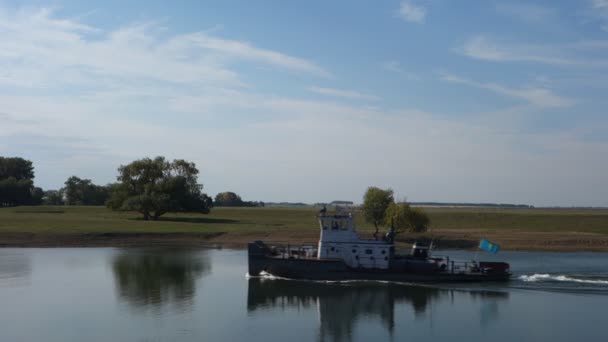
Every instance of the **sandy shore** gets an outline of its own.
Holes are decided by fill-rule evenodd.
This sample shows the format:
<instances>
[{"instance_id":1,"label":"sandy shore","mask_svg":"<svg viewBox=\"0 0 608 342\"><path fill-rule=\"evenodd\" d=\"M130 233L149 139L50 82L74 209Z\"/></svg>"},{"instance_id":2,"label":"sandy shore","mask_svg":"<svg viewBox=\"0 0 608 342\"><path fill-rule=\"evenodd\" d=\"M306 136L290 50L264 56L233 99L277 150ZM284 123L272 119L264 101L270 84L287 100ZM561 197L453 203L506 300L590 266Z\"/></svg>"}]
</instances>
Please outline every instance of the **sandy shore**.
<instances>
[{"instance_id":1,"label":"sandy shore","mask_svg":"<svg viewBox=\"0 0 608 342\"><path fill-rule=\"evenodd\" d=\"M187 247L206 246L221 246L237 248L244 248L249 241L262 240L277 243L304 244L317 244L319 234L315 231L288 231L282 232L276 231L271 233L255 232L208 233L112 233L66 234L0 233L0 247L128 247L151 246L183 246ZM585 251L608 252L608 235L576 232L550 233L514 231L492 232L473 230L440 230L433 232L435 244L440 249L475 249L481 236L501 244L502 250L555 251ZM430 238L430 233L423 236L409 235L399 236L397 240L399 247L407 247L417 239Z\"/></svg>"}]
</instances>

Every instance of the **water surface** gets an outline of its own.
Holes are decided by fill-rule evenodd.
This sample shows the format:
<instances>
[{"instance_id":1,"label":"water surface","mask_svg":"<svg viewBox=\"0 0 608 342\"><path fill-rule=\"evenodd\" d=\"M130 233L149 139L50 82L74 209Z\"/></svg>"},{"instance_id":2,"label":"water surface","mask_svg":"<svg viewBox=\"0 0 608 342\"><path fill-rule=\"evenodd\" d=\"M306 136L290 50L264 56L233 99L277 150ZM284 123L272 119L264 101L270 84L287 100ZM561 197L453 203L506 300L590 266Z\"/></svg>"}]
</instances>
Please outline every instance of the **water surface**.
<instances>
[{"instance_id":1,"label":"water surface","mask_svg":"<svg viewBox=\"0 0 608 342\"><path fill-rule=\"evenodd\" d=\"M27 249L0 249L0 341L266 341L279 340L302 341L362 341L377 340L439 341L454 340L481 341L542 341L605 340L608 321L608 253L544 253L502 252L495 256L482 255L487 260L500 259L510 261L515 272L514 280L507 284L431 286L375 282L315 282L274 279L270 277L250 278L246 277L246 252L237 250L193 249L157 249L71 248ZM470 259L474 253L450 250L449 256Z\"/></svg>"}]
</instances>

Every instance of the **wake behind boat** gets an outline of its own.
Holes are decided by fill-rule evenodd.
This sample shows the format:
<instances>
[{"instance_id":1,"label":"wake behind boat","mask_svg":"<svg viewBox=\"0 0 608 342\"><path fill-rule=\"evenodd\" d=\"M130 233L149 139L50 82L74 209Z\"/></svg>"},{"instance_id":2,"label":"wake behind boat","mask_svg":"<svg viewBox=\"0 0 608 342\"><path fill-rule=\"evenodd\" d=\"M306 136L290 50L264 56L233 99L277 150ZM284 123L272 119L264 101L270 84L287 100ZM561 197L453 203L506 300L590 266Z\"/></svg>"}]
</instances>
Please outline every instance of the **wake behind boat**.
<instances>
[{"instance_id":1,"label":"wake behind boat","mask_svg":"<svg viewBox=\"0 0 608 342\"><path fill-rule=\"evenodd\" d=\"M332 281L341 280L374 280L408 282L461 282L506 281L511 275L508 262L485 262L481 261L457 262L448 257L432 255L432 246L416 243L412 247L410 254L396 254L394 243L394 230L389 231L382 240L362 240L356 232L352 213L340 213L333 215L322 213L318 216L320 227L320 239L317 247L307 246L295 246L280 247L270 246L260 240L248 244L249 275L256 276L263 272L285 278Z\"/></svg>"}]
</instances>

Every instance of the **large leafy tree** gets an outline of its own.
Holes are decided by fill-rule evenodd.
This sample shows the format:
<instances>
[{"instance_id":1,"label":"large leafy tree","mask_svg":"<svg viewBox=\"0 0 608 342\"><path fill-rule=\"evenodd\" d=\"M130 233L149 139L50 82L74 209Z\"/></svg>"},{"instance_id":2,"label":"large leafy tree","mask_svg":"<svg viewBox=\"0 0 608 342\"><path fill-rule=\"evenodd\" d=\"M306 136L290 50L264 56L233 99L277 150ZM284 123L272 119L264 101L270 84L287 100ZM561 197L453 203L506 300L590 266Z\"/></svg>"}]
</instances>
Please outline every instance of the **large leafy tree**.
<instances>
[{"instance_id":1,"label":"large leafy tree","mask_svg":"<svg viewBox=\"0 0 608 342\"><path fill-rule=\"evenodd\" d=\"M407 203L397 203L399 204L392 203L387 209L385 215L385 225L390 226L395 229L395 233L406 232L420 233L427 230L430 224L430 220L427 214L421 208L413 208Z\"/></svg>"},{"instance_id":2,"label":"large leafy tree","mask_svg":"<svg viewBox=\"0 0 608 342\"><path fill-rule=\"evenodd\" d=\"M212 203L212 199L202 192L202 185L197 183L198 171L194 163L183 160L174 160L170 162L160 156L153 159L144 158L119 167L118 183L112 186L112 194L107 206L115 210L121 210L136 211L142 214L145 220L155 220L167 212L190 212L209 213Z\"/></svg>"},{"instance_id":3,"label":"large leafy tree","mask_svg":"<svg viewBox=\"0 0 608 342\"><path fill-rule=\"evenodd\" d=\"M376 230L374 235L377 235L379 226L384 222L386 209L394 202L393 193L393 189L383 189L376 187L369 187L364 195L363 202L363 207L362 207L364 215L366 221L373 224Z\"/></svg>"},{"instance_id":4,"label":"large leafy tree","mask_svg":"<svg viewBox=\"0 0 608 342\"><path fill-rule=\"evenodd\" d=\"M35 187L33 182L34 176L34 170L32 162L18 157L0 157L0 206L31 205L40 204L42 199L42 189Z\"/></svg>"}]
</instances>

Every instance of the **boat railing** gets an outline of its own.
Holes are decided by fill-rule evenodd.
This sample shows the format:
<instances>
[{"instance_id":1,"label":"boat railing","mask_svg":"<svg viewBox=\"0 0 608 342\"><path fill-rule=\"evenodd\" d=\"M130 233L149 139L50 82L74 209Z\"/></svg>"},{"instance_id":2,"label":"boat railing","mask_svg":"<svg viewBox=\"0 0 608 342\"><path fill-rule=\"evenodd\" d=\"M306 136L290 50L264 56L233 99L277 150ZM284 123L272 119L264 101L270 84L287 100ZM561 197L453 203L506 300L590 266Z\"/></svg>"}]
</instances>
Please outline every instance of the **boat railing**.
<instances>
[{"instance_id":1,"label":"boat railing","mask_svg":"<svg viewBox=\"0 0 608 342\"><path fill-rule=\"evenodd\" d=\"M461 261L451 260L449 256L434 255L429 259L436 260L441 264L445 264L445 271L449 273L457 274L461 274L482 273L483 271L479 266L478 262L474 261Z\"/></svg>"},{"instance_id":2,"label":"boat railing","mask_svg":"<svg viewBox=\"0 0 608 342\"><path fill-rule=\"evenodd\" d=\"M310 245L291 245L289 243L285 244L270 244L269 246L274 256L279 256L286 259L289 258L312 258L317 256L317 247Z\"/></svg>"}]
</instances>

